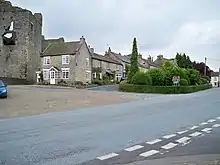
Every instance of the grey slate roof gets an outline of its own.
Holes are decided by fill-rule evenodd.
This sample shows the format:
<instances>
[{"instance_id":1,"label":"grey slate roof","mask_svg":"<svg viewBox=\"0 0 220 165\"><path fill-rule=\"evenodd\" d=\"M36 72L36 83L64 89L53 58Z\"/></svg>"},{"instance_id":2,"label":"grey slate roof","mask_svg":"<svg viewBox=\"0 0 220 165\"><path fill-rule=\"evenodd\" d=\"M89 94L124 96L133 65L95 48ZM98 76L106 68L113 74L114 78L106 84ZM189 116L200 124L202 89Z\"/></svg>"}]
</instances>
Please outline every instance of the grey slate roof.
<instances>
[{"instance_id":1,"label":"grey slate roof","mask_svg":"<svg viewBox=\"0 0 220 165\"><path fill-rule=\"evenodd\" d=\"M93 53L92 56L93 59L97 59L98 60L107 62L116 64L121 65L122 65L122 64L115 60L109 58L105 56L95 53Z\"/></svg>"},{"instance_id":2,"label":"grey slate roof","mask_svg":"<svg viewBox=\"0 0 220 165\"><path fill-rule=\"evenodd\" d=\"M220 76L220 72L211 72L211 77L216 77Z\"/></svg>"},{"instance_id":3,"label":"grey slate roof","mask_svg":"<svg viewBox=\"0 0 220 165\"><path fill-rule=\"evenodd\" d=\"M113 52L109 52L111 53L123 62L131 64L129 63L131 62L130 59L126 56L124 56L119 53L120 54Z\"/></svg>"},{"instance_id":4,"label":"grey slate roof","mask_svg":"<svg viewBox=\"0 0 220 165\"><path fill-rule=\"evenodd\" d=\"M63 42L53 43L49 45L45 51L46 52L43 52L42 56L52 56L63 55L74 54L78 51L81 46L80 41L76 41L72 42Z\"/></svg>"}]
</instances>

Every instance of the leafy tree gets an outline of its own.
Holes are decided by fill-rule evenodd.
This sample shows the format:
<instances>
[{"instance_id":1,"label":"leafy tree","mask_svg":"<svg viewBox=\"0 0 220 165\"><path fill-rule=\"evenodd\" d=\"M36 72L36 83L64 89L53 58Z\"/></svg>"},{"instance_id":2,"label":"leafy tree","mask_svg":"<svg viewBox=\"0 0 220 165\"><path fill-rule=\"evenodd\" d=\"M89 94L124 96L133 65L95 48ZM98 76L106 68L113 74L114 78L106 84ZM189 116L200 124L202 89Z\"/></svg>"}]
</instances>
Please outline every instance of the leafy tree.
<instances>
[{"instance_id":1,"label":"leafy tree","mask_svg":"<svg viewBox=\"0 0 220 165\"><path fill-rule=\"evenodd\" d=\"M136 38L134 38L133 43L132 53L131 57L131 61L130 70L128 74L127 81L130 82L131 82L132 77L139 71L138 60L138 56L137 43Z\"/></svg>"},{"instance_id":2,"label":"leafy tree","mask_svg":"<svg viewBox=\"0 0 220 165\"><path fill-rule=\"evenodd\" d=\"M163 86L164 84L165 79L165 75L164 71L160 68L153 68L151 69L147 72L150 76L152 80L152 85L157 86Z\"/></svg>"},{"instance_id":3,"label":"leafy tree","mask_svg":"<svg viewBox=\"0 0 220 165\"><path fill-rule=\"evenodd\" d=\"M140 72L140 71L136 73L132 78L131 83L137 85L152 85L152 80L149 74L148 73Z\"/></svg>"},{"instance_id":4,"label":"leafy tree","mask_svg":"<svg viewBox=\"0 0 220 165\"><path fill-rule=\"evenodd\" d=\"M125 66L125 72L127 73L125 73L127 76L130 70L130 66L131 65L127 64Z\"/></svg>"}]
</instances>

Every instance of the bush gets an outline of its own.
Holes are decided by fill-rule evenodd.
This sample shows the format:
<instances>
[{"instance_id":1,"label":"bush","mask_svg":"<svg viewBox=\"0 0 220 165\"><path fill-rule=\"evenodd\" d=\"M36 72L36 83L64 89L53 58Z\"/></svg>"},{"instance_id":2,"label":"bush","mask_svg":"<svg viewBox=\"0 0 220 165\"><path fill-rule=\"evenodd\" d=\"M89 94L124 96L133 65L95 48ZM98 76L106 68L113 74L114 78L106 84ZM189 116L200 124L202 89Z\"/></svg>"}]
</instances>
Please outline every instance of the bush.
<instances>
[{"instance_id":1,"label":"bush","mask_svg":"<svg viewBox=\"0 0 220 165\"><path fill-rule=\"evenodd\" d=\"M152 85L157 86L163 86L164 84L165 78L165 74L163 70L159 68L154 68L152 69L151 69L147 72L151 78L152 80Z\"/></svg>"},{"instance_id":2,"label":"bush","mask_svg":"<svg viewBox=\"0 0 220 165\"><path fill-rule=\"evenodd\" d=\"M127 84L127 80L124 80L119 83L121 84Z\"/></svg>"},{"instance_id":3,"label":"bush","mask_svg":"<svg viewBox=\"0 0 220 165\"><path fill-rule=\"evenodd\" d=\"M202 84L209 84L209 81L208 80L204 78L200 78L201 85Z\"/></svg>"},{"instance_id":4,"label":"bush","mask_svg":"<svg viewBox=\"0 0 220 165\"><path fill-rule=\"evenodd\" d=\"M141 72L137 72L132 78L131 83L137 85L152 85L152 80L148 73Z\"/></svg>"},{"instance_id":5,"label":"bush","mask_svg":"<svg viewBox=\"0 0 220 165\"><path fill-rule=\"evenodd\" d=\"M195 92L212 88L212 85L208 84L201 85L187 86L150 86L142 85L124 84L120 84L119 86L119 90L124 92L128 92L145 93L153 93L170 94L178 94L183 93L181 94L187 93L191 93Z\"/></svg>"},{"instance_id":6,"label":"bush","mask_svg":"<svg viewBox=\"0 0 220 165\"><path fill-rule=\"evenodd\" d=\"M185 79L180 79L180 85L183 86L188 86L189 84L187 80Z\"/></svg>"},{"instance_id":7,"label":"bush","mask_svg":"<svg viewBox=\"0 0 220 165\"><path fill-rule=\"evenodd\" d=\"M206 79L209 83L211 80L209 76L202 76L202 78Z\"/></svg>"},{"instance_id":8,"label":"bush","mask_svg":"<svg viewBox=\"0 0 220 165\"><path fill-rule=\"evenodd\" d=\"M93 81L92 79L92 84L103 85L103 82L102 81L98 79L94 79Z\"/></svg>"}]
</instances>

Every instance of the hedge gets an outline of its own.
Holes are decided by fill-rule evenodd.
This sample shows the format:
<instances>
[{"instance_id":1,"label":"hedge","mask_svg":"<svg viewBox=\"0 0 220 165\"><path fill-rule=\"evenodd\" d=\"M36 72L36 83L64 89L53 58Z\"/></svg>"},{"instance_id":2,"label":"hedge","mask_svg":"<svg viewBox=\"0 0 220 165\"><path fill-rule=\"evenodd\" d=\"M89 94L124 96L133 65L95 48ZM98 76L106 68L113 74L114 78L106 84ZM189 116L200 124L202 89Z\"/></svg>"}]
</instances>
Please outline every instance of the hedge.
<instances>
[{"instance_id":1,"label":"hedge","mask_svg":"<svg viewBox=\"0 0 220 165\"><path fill-rule=\"evenodd\" d=\"M124 92L128 92L145 93L155 93L168 94L172 94L191 93L195 92L212 88L212 85L210 84L199 85L189 86L150 86L142 85L124 84L120 84L119 86L119 90Z\"/></svg>"}]
</instances>

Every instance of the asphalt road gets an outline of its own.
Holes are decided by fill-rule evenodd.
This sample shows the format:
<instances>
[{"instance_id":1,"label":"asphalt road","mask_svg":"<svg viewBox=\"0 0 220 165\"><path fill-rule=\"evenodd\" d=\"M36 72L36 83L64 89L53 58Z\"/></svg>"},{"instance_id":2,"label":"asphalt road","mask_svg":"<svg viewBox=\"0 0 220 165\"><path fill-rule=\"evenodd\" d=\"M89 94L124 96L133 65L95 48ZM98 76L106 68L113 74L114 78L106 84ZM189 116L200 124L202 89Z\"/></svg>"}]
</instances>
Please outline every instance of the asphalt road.
<instances>
[{"instance_id":1,"label":"asphalt road","mask_svg":"<svg viewBox=\"0 0 220 165\"><path fill-rule=\"evenodd\" d=\"M80 163L89 164L110 164L115 161L126 163L148 159L151 154L153 159L167 154L166 150L172 153L179 153L172 150L183 144L175 141L184 137L190 137L190 141L189 145L194 144L200 136L206 137L208 133L201 131L206 128L211 128L212 133L217 131L220 127L217 127L220 122L220 113L219 109L220 105L220 89L212 89L207 91L186 95L173 95L152 97L133 102L87 109L81 109L68 112L56 113L5 120L0 121L0 159L2 164L9 165L15 164L18 165L27 165L31 164L38 165L82 164ZM155 141L157 138L163 141L153 144L145 143ZM201 132L201 135L195 136L195 132ZM177 134L184 130L188 130L188 132ZM190 154L194 152L191 148ZM143 146L138 151L138 147ZM199 127L192 129L195 126ZM155 152L159 153L154 155Z\"/></svg>"}]
</instances>

